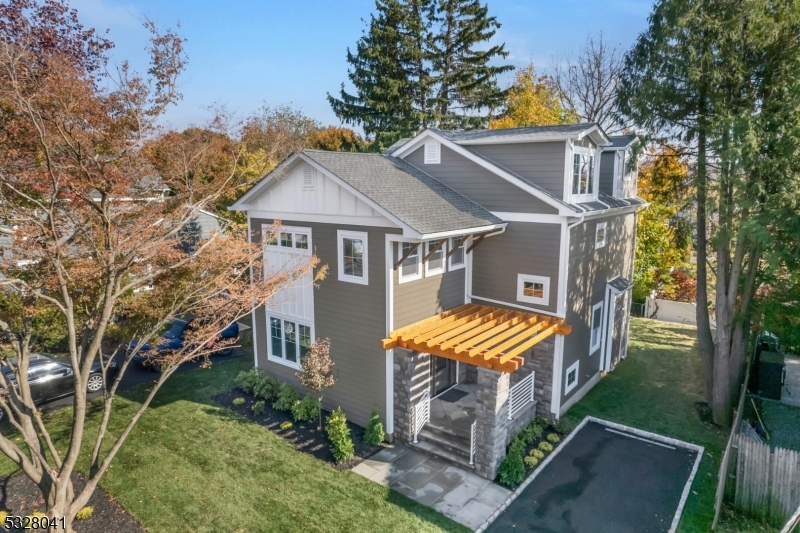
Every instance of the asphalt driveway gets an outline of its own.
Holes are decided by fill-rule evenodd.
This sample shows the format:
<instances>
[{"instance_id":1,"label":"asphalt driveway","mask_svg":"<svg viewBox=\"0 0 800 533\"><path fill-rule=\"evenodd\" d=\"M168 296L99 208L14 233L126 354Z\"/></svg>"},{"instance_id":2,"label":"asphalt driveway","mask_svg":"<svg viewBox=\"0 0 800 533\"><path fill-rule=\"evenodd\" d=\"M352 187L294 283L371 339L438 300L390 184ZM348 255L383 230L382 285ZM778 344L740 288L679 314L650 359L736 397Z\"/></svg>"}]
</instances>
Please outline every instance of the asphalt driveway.
<instances>
[{"instance_id":1,"label":"asphalt driveway","mask_svg":"<svg viewBox=\"0 0 800 533\"><path fill-rule=\"evenodd\" d=\"M649 439L591 421L580 428L498 518L487 529L488 533L509 531L555 533L582 532L605 533L652 533L669 532L700 451Z\"/></svg>"}]
</instances>

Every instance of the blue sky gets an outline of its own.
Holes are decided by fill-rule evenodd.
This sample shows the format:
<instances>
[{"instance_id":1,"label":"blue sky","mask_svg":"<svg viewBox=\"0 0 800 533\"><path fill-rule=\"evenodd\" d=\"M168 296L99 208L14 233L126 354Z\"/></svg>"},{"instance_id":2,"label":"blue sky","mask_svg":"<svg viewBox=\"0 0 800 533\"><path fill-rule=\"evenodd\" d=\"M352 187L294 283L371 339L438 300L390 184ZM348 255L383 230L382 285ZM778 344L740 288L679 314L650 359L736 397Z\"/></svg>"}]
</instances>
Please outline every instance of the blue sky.
<instances>
[{"instance_id":1,"label":"blue sky","mask_svg":"<svg viewBox=\"0 0 800 533\"><path fill-rule=\"evenodd\" d=\"M271 105L291 104L324 124L339 124L326 101L326 92L335 93L346 78L347 68L345 57L347 47L354 47L374 6L374 0L272 0L231 2L202 0L72 0L71 5L77 9L84 25L110 31L109 37L117 44L112 56L115 63L127 58L140 73L147 70L147 33L140 25L145 15L163 26L181 25L180 33L187 39L188 67L180 82L184 100L167 112L166 120L169 125L181 128L191 124L202 124L209 116L206 107L217 102L243 114L256 110L265 102ZM506 43L510 63L521 67L533 60L538 70L547 68L554 56L578 49L588 36L603 32L611 42L627 49L645 28L653 0L610 0L600 3L583 0L488 0L490 12L502 25L495 40Z\"/></svg>"}]
</instances>

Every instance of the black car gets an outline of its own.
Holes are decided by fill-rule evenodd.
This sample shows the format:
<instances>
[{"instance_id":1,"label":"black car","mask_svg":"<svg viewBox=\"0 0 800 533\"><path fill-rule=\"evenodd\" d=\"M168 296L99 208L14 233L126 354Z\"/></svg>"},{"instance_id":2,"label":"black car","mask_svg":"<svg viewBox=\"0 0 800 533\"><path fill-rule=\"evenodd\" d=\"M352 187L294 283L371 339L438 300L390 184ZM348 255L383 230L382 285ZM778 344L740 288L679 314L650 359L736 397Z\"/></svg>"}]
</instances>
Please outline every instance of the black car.
<instances>
[{"instance_id":1,"label":"black car","mask_svg":"<svg viewBox=\"0 0 800 533\"><path fill-rule=\"evenodd\" d=\"M194 318L190 316L182 319L177 318L172 320L168 329L160 335L155 346L155 352L163 352L176 351L182 349L184 345L184 336L187 330L191 328ZM151 343L145 343L133 357L133 361L144 368L159 372L161 367L154 363L150 352L153 347ZM237 339L239 335L239 328L238 323L234 322L217 335L217 340ZM216 351L217 354L226 356L231 354L233 350L230 346ZM128 351L133 350L139 341L133 338L128 344ZM216 341L212 341L209 346L212 350Z\"/></svg>"},{"instance_id":2,"label":"black car","mask_svg":"<svg viewBox=\"0 0 800 533\"><path fill-rule=\"evenodd\" d=\"M69 360L52 356L46 356L39 354L32 354L29 361L28 378L32 396L36 405L62 397L74 394L73 371ZM87 391L91 393L103 390L104 384L100 363L97 361L93 363L87 385ZM16 377L12 369L4 362L0 367L7 381L16 384ZM116 361L108 361L106 374L110 380L115 378L119 370Z\"/></svg>"}]
</instances>

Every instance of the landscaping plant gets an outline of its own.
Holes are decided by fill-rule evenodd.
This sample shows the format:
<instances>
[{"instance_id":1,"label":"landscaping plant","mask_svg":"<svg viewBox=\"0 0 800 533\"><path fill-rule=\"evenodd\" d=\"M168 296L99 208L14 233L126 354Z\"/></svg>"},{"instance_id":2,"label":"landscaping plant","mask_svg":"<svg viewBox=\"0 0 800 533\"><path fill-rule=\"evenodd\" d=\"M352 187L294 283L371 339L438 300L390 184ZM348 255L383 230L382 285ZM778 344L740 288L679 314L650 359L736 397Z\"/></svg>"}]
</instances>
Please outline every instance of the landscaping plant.
<instances>
[{"instance_id":1,"label":"landscaping plant","mask_svg":"<svg viewBox=\"0 0 800 533\"><path fill-rule=\"evenodd\" d=\"M273 409L281 411L291 411L293 407L298 400L299 399L297 390L291 384L283 383L280 387L277 399L272 405Z\"/></svg>"},{"instance_id":2,"label":"landscaping plant","mask_svg":"<svg viewBox=\"0 0 800 533\"><path fill-rule=\"evenodd\" d=\"M327 424L326 428L332 451L336 463L341 463L348 460L354 456L354 445L350 435L350 430L347 424L346 417L341 407L339 407L331 413L327 420Z\"/></svg>"},{"instance_id":3,"label":"landscaping plant","mask_svg":"<svg viewBox=\"0 0 800 533\"><path fill-rule=\"evenodd\" d=\"M235 406L239 406L244 404L245 403L245 399L241 397L236 397L232 402L233 405Z\"/></svg>"},{"instance_id":4,"label":"landscaping plant","mask_svg":"<svg viewBox=\"0 0 800 533\"><path fill-rule=\"evenodd\" d=\"M253 393L258 397L267 401L273 401L278 397L281 386L281 381L272 376L266 376L258 381L253 390Z\"/></svg>"},{"instance_id":5,"label":"landscaping plant","mask_svg":"<svg viewBox=\"0 0 800 533\"><path fill-rule=\"evenodd\" d=\"M294 419L297 422L305 422L315 420L319 411L319 400L311 394L308 394L301 400L296 401L291 411Z\"/></svg>"},{"instance_id":6,"label":"landscaping plant","mask_svg":"<svg viewBox=\"0 0 800 533\"><path fill-rule=\"evenodd\" d=\"M538 448L534 448L529 452L529 456L534 457L538 459L542 459L545 455L543 451L539 450Z\"/></svg>"},{"instance_id":7,"label":"landscaping plant","mask_svg":"<svg viewBox=\"0 0 800 533\"><path fill-rule=\"evenodd\" d=\"M293 423L290 421L285 421L280 424L279 429L285 431L293 428Z\"/></svg>"},{"instance_id":8,"label":"landscaping plant","mask_svg":"<svg viewBox=\"0 0 800 533\"><path fill-rule=\"evenodd\" d=\"M552 451L553 451L553 446L550 442L543 441L539 443L538 448L540 450L543 452L548 453Z\"/></svg>"},{"instance_id":9,"label":"landscaping plant","mask_svg":"<svg viewBox=\"0 0 800 533\"><path fill-rule=\"evenodd\" d=\"M525 443L518 437L511 442L506 456L499 467L498 474L501 483L508 486L515 486L520 484L524 480L525 472L525 466L523 456L525 449Z\"/></svg>"},{"instance_id":10,"label":"landscaping plant","mask_svg":"<svg viewBox=\"0 0 800 533\"><path fill-rule=\"evenodd\" d=\"M560 442L560 437L555 433L550 433L546 438L548 442L555 444L559 442Z\"/></svg>"},{"instance_id":11,"label":"landscaping plant","mask_svg":"<svg viewBox=\"0 0 800 533\"><path fill-rule=\"evenodd\" d=\"M253 394L256 387L262 378L260 369L255 367L249 370L240 372L235 379L235 384L244 392L248 394Z\"/></svg>"},{"instance_id":12,"label":"landscaping plant","mask_svg":"<svg viewBox=\"0 0 800 533\"><path fill-rule=\"evenodd\" d=\"M75 518L78 520L85 520L91 518L93 514L93 506L87 506L77 511Z\"/></svg>"},{"instance_id":13,"label":"landscaping plant","mask_svg":"<svg viewBox=\"0 0 800 533\"><path fill-rule=\"evenodd\" d=\"M527 468L531 469L535 468L538 464L539 463L539 459L534 456L529 455L529 456L524 457L524 464Z\"/></svg>"},{"instance_id":14,"label":"landscaping plant","mask_svg":"<svg viewBox=\"0 0 800 533\"><path fill-rule=\"evenodd\" d=\"M258 416L263 415L266 411L266 403L262 400L258 400L252 405L251 409L253 413L253 414Z\"/></svg>"},{"instance_id":15,"label":"landscaping plant","mask_svg":"<svg viewBox=\"0 0 800 533\"><path fill-rule=\"evenodd\" d=\"M377 412L372 412L370 418L369 422L364 434L364 442L371 446L378 446L384 439L384 428L380 420L380 418Z\"/></svg>"},{"instance_id":16,"label":"landscaping plant","mask_svg":"<svg viewBox=\"0 0 800 533\"><path fill-rule=\"evenodd\" d=\"M321 415L322 395L323 391L334 385L334 380L332 372L333 362L330 356L330 339L325 339L319 339L312 344L301 362L302 372L296 374L304 387L315 392L318 398L318 407L317 411L318 423L318 429L322 430L322 419Z\"/></svg>"}]
</instances>

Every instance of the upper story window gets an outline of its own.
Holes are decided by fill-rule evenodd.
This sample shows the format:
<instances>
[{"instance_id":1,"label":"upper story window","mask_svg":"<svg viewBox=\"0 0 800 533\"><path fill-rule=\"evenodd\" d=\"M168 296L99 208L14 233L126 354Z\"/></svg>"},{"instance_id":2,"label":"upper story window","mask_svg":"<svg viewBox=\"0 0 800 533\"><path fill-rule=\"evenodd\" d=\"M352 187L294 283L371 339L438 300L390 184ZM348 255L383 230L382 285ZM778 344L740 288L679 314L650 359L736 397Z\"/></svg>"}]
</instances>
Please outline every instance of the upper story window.
<instances>
[{"instance_id":1,"label":"upper story window","mask_svg":"<svg viewBox=\"0 0 800 533\"><path fill-rule=\"evenodd\" d=\"M277 234L268 236L268 246L285 249L284 251L291 251L299 253L309 253L311 242L310 233L310 229L305 228L281 227ZM264 232L266 235L266 228Z\"/></svg>"},{"instance_id":2,"label":"upper story window","mask_svg":"<svg viewBox=\"0 0 800 533\"><path fill-rule=\"evenodd\" d=\"M522 274L518 274L517 299L519 301L542 305L549 305L550 278L548 277Z\"/></svg>"},{"instance_id":3,"label":"upper story window","mask_svg":"<svg viewBox=\"0 0 800 533\"><path fill-rule=\"evenodd\" d=\"M602 222L596 224L595 245L595 249L599 249L606 246L607 238L607 222Z\"/></svg>"},{"instance_id":4,"label":"upper story window","mask_svg":"<svg viewBox=\"0 0 800 533\"><path fill-rule=\"evenodd\" d=\"M450 239L449 247L451 254L448 260L448 266L451 271L466 267L465 266L466 262L465 246L466 240L462 241L462 237L454 237Z\"/></svg>"},{"instance_id":5,"label":"upper story window","mask_svg":"<svg viewBox=\"0 0 800 533\"><path fill-rule=\"evenodd\" d=\"M429 253L431 255L425 263L425 275L427 276L439 274L443 273L445 269L444 253L445 249L444 243L439 241L430 241L426 243L426 257Z\"/></svg>"},{"instance_id":6,"label":"upper story window","mask_svg":"<svg viewBox=\"0 0 800 533\"><path fill-rule=\"evenodd\" d=\"M435 141L429 141L424 143L424 164L440 164L440 143Z\"/></svg>"},{"instance_id":7,"label":"upper story window","mask_svg":"<svg viewBox=\"0 0 800 533\"><path fill-rule=\"evenodd\" d=\"M368 234L365 232L359 232L339 230L337 233L338 239L338 280L343 281L367 285L368 281Z\"/></svg>"},{"instance_id":8,"label":"upper story window","mask_svg":"<svg viewBox=\"0 0 800 533\"><path fill-rule=\"evenodd\" d=\"M572 196L591 196L595 195L595 176L594 153L586 151L578 152L573 155Z\"/></svg>"},{"instance_id":9,"label":"upper story window","mask_svg":"<svg viewBox=\"0 0 800 533\"><path fill-rule=\"evenodd\" d=\"M398 251L400 255L398 259L408 255L401 265L399 271L399 283L404 283L410 281L416 280L421 278L421 258L422 244L418 243L412 243L404 242L399 245Z\"/></svg>"}]
</instances>

